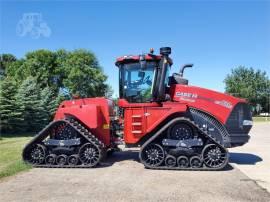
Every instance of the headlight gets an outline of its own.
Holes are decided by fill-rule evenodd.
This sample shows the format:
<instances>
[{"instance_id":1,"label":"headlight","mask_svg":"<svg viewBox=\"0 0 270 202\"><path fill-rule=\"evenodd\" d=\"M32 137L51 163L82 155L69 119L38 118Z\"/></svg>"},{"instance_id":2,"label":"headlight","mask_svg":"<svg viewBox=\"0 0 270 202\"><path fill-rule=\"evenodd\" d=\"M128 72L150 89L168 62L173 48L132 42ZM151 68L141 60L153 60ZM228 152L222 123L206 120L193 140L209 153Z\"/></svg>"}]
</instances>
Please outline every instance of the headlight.
<instances>
[{"instance_id":1,"label":"headlight","mask_svg":"<svg viewBox=\"0 0 270 202\"><path fill-rule=\"evenodd\" d=\"M253 125L253 121L251 120L243 120L243 125L246 126Z\"/></svg>"}]
</instances>

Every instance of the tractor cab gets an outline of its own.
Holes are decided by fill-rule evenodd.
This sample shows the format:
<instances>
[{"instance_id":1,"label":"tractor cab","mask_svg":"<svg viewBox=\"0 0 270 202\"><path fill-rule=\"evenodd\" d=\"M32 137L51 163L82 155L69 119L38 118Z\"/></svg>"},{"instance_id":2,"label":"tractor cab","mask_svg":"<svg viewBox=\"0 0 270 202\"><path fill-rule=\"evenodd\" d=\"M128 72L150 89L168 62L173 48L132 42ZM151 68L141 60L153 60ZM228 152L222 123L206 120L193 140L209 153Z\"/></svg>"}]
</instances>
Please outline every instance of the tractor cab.
<instances>
[{"instance_id":1,"label":"tractor cab","mask_svg":"<svg viewBox=\"0 0 270 202\"><path fill-rule=\"evenodd\" d=\"M165 48L161 48L160 55L154 55L152 50L150 54L146 54L137 56L124 56L117 59L116 64L119 68L119 95L120 99L124 99L130 103L145 103L150 102L161 101L165 99L165 90L168 84L169 72L169 68L172 64L172 60L167 56L171 53L171 49L167 47Z\"/></svg>"}]
</instances>

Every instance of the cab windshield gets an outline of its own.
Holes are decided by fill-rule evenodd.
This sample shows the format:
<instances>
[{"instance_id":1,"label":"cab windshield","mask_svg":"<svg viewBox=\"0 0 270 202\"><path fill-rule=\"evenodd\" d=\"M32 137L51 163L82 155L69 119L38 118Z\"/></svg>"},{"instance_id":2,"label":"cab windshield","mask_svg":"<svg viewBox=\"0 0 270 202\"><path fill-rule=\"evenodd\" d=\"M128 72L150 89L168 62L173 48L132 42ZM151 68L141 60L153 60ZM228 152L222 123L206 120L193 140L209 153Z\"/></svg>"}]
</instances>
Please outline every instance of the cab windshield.
<instances>
[{"instance_id":1,"label":"cab windshield","mask_svg":"<svg viewBox=\"0 0 270 202\"><path fill-rule=\"evenodd\" d=\"M119 88L120 86L120 98L125 98L128 102L139 103L146 102L150 102L152 98L153 78L154 78L155 70L158 64L155 62L146 62L146 65L142 68L140 64L141 63L132 63L124 64L119 68L120 70L119 79L120 83Z\"/></svg>"}]
</instances>

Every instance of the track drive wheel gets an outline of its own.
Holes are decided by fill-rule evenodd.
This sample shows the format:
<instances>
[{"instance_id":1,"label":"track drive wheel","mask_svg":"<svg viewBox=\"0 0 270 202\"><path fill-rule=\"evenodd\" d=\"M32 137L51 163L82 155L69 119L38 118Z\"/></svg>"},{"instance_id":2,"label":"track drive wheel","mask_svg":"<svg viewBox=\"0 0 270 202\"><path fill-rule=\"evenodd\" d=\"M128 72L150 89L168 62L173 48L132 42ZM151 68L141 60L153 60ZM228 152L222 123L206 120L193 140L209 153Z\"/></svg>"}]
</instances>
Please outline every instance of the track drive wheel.
<instances>
[{"instance_id":1,"label":"track drive wheel","mask_svg":"<svg viewBox=\"0 0 270 202\"><path fill-rule=\"evenodd\" d=\"M208 167L211 168L221 168L225 166L228 162L228 152L223 148L218 146L218 145L213 144L209 144L205 146L202 152L203 160L204 164Z\"/></svg>"},{"instance_id":2,"label":"track drive wheel","mask_svg":"<svg viewBox=\"0 0 270 202\"><path fill-rule=\"evenodd\" d=\"M173 125L172 125L168 130L167 134L168 138L176 140L182 140L189 139L193 138L193 131L191 127L188 124L184 123L177 123Z\"/></svg>"},{"instance_id":3,"label":"track drive wheel","mask_svg":"<svg viewBox=\"0 0 270 202\"><path fill-rule=\"evenodd\" d=\"M158 144L148 144L141 152L141 160L142 162L145 166L154 167L158 166L162 164L165 158L165 154L163 148Z\"/></svg>"},{"instance_id":4,"label":"track drive wheel","mask_svg":"<svg viewBox=\"0 0 270 202\"><path fill-rule=\"evenodd\" d=\"M99 147L91 143L87 143L83 145L82 145L80 149L79 150L79 158L82 164L87 165L91 167L93 167L97 165L100 161L102 157L102 153Z\"/></svg>"},{"instance_id":5,"label":"track drive wheel","mask_svg":"<svg viewBox=\"0 0 270 202\"><path fill-rule=\"evenodd\" d=\"M69 125L70 124L64 123L62 123L56 127L54 134L54 138L60 140L64 140L73 139L77 138L77 134L76 130Z\"/></svg>"}]
</instances>

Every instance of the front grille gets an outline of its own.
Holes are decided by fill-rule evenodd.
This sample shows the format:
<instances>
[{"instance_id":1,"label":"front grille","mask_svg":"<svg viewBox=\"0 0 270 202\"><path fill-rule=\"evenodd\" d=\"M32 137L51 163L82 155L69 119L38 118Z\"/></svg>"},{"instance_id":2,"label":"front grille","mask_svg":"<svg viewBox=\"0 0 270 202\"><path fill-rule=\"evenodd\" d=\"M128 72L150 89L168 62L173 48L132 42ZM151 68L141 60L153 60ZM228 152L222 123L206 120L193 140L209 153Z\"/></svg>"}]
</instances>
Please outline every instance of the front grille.
<instances>
[{"instance_id":1,"label":"front grille","mask_svg":"<svg viewBox=\"0 0 270 202\"><path fill-rule=\"evenodd\" d=\"M251 128L251 125L244 125L244 120L247 120L252 121L252 115L250 106L246 103L238 103L234 108L231 113L225 125L229 134L248 134Z\"/></svg>"}]
</instances>

